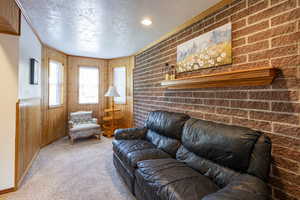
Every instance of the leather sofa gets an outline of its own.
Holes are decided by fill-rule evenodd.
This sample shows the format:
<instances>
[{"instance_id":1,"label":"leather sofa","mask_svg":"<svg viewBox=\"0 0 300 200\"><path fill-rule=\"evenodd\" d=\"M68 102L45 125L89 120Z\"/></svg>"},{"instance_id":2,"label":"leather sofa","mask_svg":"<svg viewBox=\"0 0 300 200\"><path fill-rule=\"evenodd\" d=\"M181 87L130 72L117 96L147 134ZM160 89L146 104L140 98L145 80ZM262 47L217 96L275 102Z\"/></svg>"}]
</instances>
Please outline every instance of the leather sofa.
<instances>
[{"instance_id":1,"label":"leather sofa","mask_svg":"<svg viewBox=\"0 0 300 200\"><path fill-rule=\"evenodd\" d=\"M268 137L259 132L246 128L220 124L213 122L190 118L188 115L163 111L154 111L149 114L144 128L119 129L115 131L115 139L113 142L113 157L114 165L128 187L138 200L252 200L263 200L268 199L269 195L268 187L266 183L269 173L271 158L271 143Z\"/></svg>"}]
</instances>

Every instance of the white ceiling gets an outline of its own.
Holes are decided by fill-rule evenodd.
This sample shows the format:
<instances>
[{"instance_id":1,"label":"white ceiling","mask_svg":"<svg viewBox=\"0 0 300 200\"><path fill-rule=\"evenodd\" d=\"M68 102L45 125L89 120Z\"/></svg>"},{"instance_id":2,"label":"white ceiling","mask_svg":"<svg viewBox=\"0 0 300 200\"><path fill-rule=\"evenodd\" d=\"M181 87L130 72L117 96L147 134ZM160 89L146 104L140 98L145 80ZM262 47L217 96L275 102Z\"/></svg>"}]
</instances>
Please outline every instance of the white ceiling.
<instances>
[{"instance_id":1,"label":"white ceiling","mask_svg":"<svg viewBox=\"0 0 300 200\"><path fill-rule=\"evenodd\" d=\"M20 0L35 29L44 43L68 54L82 56L102 58L113 58L131 55L143 48L185 22L218 2L220 0ZM150 17L154 23L149 27L142 26L140 22L145 17Z\"/></svg>"}]
</instances>

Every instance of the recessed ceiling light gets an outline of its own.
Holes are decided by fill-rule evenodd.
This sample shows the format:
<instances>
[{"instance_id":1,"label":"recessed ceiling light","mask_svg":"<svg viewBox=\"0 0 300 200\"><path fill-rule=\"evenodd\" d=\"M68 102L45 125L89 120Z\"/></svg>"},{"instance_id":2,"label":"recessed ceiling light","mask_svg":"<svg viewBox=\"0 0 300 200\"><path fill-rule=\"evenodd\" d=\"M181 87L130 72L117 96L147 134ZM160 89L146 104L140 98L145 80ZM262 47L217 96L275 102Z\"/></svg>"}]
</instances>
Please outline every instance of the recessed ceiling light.
<instances>
[{"instance_id":1,"label":"recessed ceiling light","mask_svg":"<svg viewBox=\"0 0 300 200\"><path fill-rule=\"evenodd\" d=\"M145 20L144 18L141 22L142 24L146 26L150 26L152 23L151 19L147 18Z\"/></svg>"}]
</instances>

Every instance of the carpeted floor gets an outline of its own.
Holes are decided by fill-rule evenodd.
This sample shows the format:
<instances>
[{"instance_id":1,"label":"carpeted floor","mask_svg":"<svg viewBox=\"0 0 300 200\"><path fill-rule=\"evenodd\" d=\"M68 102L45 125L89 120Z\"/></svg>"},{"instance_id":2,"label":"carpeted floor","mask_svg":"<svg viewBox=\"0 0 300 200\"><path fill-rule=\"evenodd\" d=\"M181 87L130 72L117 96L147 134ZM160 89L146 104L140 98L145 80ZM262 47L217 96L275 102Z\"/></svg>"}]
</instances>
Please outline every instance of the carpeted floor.
<instances>
[{"instance_id":1,"label":"carpeted floor","mask_svg":"<svg viewBox=\"0 0 300 200\"><path fill-rule=\"evenodd\" d=\"M117 173L113 165L112 158L112 140L102 137L101 141L95 139L81 140L71 146L66 137L42 149L19 190L6 196L5 199L10 200L133 200L135 199L124 184Z\"/></svg>"}]
</instances>

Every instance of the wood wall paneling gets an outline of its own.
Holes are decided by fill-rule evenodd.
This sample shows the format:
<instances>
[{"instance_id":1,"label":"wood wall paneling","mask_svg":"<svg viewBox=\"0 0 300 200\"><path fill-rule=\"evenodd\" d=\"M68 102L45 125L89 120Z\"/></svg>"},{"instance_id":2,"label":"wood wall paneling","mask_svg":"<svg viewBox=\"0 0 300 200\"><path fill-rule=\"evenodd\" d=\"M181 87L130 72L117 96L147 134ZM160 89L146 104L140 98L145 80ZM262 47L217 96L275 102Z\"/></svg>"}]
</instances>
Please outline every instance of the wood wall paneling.
<instances>
[{"instance_id":1,"label":"wood wall paneling","mask_svg":"<svg viewBox=\"0 0 300 200\"><path fill-rule=\"evenodd\" d=\"M132 77L133 75L134 61L134 57L123 57L125 58L121 58L109 60L109 75L108 77L109 85L113 85L113 68L116 67L122 67L122 66L126 67L126 71L127 75L126 80L126 91L127 95L125 104L115 104L115 108L117 109L121 109L121 115L123 116L122 120L119 121L119 124L120 128L128 128L133 126L133 81ZM111 99L108 104L110 108L111 106Z\"/></svg>"},{"instance_id":2,"label":"wood wall paneling","mask_svg":"<svg viewBox=\"0 0 300 200\"><path fill-rule=\"evenodd\" d=\"M72 112L89 110L93 111L93 115L100 120L102 118L104 109L107 105L107 101L104 95L108 86L107 82L108 64L107 60L101 59L97 59L80 57L72 56L68 56L68 113ZM99 80L100 84L99 91L99 104L79 104L79 66L93 66L99 68Z\"/></svg>"},{"instance_id":3,"label":"wood wall paneling","mask_svg":"<svg viewBox=\"0 0 300 200\"><path fill-rule=\"evenodd\" d=\"M16 151L16 188L19 185L29 169L32 163L35 159L40 149L41 141L41 129L42 121L41 114L42 116L41 109L41 98L34 98L32 99L21 99L17 104L17 125L16 146L17 144Z\"/></svg>"},{"instance_id":4,"label":"wood wall paneling","mask_svg":"<svg viewBox=\"0 0 300 200\"><path fill-rule=\"evenodd\" d=\"M67 100L68 102L67 95L67 57L66 55L51 48L43 46L42 77L42 111L43 115L42 116L43 123L42 134L42 147L66 135L66 131L67 125L66 127L67 115ZM64 68L63 96L63 103L61 106L53 108L49 107L49 88L48 84L49 80L48 76L49 74L49 60L54 60L59 62L63 64Z\"/></svg>"},{"instance_id":5,"label":"wood wall paneling","mask_svg":"<svg viewBox=\"0 0 300 200\"><path fill-rule=\"evenodd\" d=\"M14 0L1 0L0 3L0 33L5 33L9 34L18 35L20 34L20 15L21 13L19 8L15 2Z\"/></svg>"}]
</instances>

